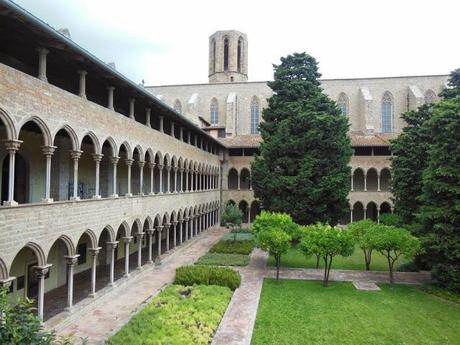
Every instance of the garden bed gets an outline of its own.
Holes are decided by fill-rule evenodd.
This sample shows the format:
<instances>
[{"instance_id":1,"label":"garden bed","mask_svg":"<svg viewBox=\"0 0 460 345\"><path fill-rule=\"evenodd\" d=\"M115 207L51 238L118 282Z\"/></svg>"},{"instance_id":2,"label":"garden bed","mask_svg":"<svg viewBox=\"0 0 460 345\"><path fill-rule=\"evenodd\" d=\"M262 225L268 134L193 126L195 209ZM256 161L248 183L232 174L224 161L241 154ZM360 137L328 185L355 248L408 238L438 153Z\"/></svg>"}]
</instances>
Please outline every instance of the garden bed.
<instances>
[{"instance_id":1,"label":"garden bed","mask_svg":"<svg viewBox=\"0 0 460 345\"><path fill-rule=\"evenodd\" d=\"M213 253L208 253L201 257L200 257L196 263L198 265L203 265L226 266L244 266L248 265L249 261L249 255L237 254Z\"/></svg>"}]
</instances>

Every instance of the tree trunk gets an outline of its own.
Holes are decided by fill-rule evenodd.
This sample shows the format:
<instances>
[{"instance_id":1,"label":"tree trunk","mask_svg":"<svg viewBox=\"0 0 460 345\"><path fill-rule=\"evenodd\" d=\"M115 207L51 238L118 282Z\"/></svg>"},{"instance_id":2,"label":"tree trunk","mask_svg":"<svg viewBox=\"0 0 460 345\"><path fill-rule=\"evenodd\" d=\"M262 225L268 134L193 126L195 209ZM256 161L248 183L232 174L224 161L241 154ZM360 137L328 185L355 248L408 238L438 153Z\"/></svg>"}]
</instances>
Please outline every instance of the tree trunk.
<instances>
[{"instance_id":1,"label":"tree trunk","mask_svg":"<svg viewBox=\"0 0 460 345\"><path fill-rule=\"evenodd\" d=\"M276 256L276 280L279 280L279 275L280 261L280 257L278 256Z\"/></svg>"},{"instance_id":2,"label":"tree trunk","mask_svg":"<svg viewBox=\"0 0 460 345\"><path fill-rule=\"evenodd\" d=\"M393 267L394 262L391 262L390 256L388 253L387 257L389 268L390 284L392 287L394 284Z\"/></svg>"},{"instance_id":3,"label":"tree trunk","mask_svg":"<svg viewBox=\"0 0 460 345\"><path fill-rule=\"evenodd\" d=\"M363 250L365 258L365 263L366 271L368 271L370 270L371 258L372 250L366 251L367 250Z\"/></svg>"},{"instance_id":4,"label":"tree trunk","mask_svg":"<svg viewBox=\"0 0 460 345\"><path fill-rule=\"evenodd\" d=\"M328 262L327 255L324 259L325 264L324 271L323 282L323 286L326 287L328 286L328 280L327 276L328 270Z\"/></svg>"},{"instance_id":5,"label":"tree trunk","mask_svg":"<svg viewBox=\"0 0 460 345\"><path fill-rule=\"evenodd\" d=\"M320 257L320 255L316 255L317 260L316 261L316 269L320 268L319 267Z\"/></svg>"}]
</instances>

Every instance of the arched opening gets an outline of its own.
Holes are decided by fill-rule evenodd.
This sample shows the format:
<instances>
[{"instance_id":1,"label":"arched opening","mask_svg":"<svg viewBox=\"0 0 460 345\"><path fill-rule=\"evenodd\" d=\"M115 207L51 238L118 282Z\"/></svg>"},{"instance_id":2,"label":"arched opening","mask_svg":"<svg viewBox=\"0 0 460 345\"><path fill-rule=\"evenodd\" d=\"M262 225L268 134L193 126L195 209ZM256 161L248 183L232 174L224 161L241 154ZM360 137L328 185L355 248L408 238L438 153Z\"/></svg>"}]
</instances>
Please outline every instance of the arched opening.
<instances>
[{"instance_id":1,"label":"arched opening","mask_svg":"<svg viewBox=\"0 0 460 345\"><path fill-rule=\"evenodd\" d=\"M144 166L145 164L143 155L141 151L138 147L136 147L133 152L133 162L131 174L131 191L133 195L136 195L143 194L143 191L140 184L141 180L141 172L142 174L142 181L143 179L143 174Z\"/></svg>"},{"instance_id":2,"label":"arched opening","mask_svg":"<svg viewBox=\"0 0 460 345\"><path fill-rule=\"evenodd\" d=\"M242 71L242 67L243 61L242 63L243 45L243 40L241 36L238 40L237 53L237 69L240 74Z\"/></svg>"},{"instance_id":3,"label":"arched opening","mask_svg":"<svg viewBox=\"0 0 460 345\"><path fill-rule=\"evenodd\" d=\"M372 168L367 171L366 181L367 187L367 191L377 191L378 187L378 180L377 171L373 168Z\"/></svg>"},{"instance_id":4,"label":"arched opening","mask_svg":"<svg viewBox=\"0 0 460 345\"><path fill-rule=\"evenodd\" d=\"M230 199L231 200L228 200L226 204L227 206L230 205L236 205L236 202L234 200Z\"/></svg>"},{"instance_id":5,"label":"arched opening","mask_svg":"<svg viewBox=\"0 0 460 345\"><path fill-rule=\"evenodd\" d=\"M380 177L380 187L382 191L390 191L391 177L391 173L389 169L387 168L385 168L381 170Z\"/></svg>"},{"instance_id":6,"label":"arched opening","mask_svg":"<svg viewBox=\"0 0 460 345\"><path fill-rule=\"evenodd\" d=\"M130 248L130 261L129 259L130 267L130 271L136 269L136 267L142 266L142 249L144 246L144 238L141 239L139 235L142 231L141 232L142 227L139 221L134 221L133 226L132 224L131 232L130 236L132 237L129 248ZM139 252L141 256L140 265L139 264Z\"/></svg>"},{"instance_id":7,"label":"arched opening","mask_svg":"<svg viewBox=\"0 0 460 345\"><path fill-rule=\"evenodd\" d=\"M377 212L377 205L373 202L369 202L366 207L366 219L370 219L376 222L377 222L378 217Z\"/></svg>"},{"instance_id":8,"label":"arched opening","mask_svg":"<svg viewBox=\"0 0 460 345\"><path fill-rule=\"evenodd\" d=\"M22 204L27 202L28 190L29 172L27 164L25 160L20 153L16 153L15 158L14 189L14 199L17 203ZM0 153L3 157L2 172L1 197L2 202L6 202L8 200L9 178L9 166L10 168L9 155L5 152L1 151Z\"/></svg>"},{"instance_id":9,"label":"arched opening","mask_svg":"<svg viewBox=\"0 0 460 345\"><path fill-rule=\"evenodd\" d=\"M91 273L93 257L92 257L90 249L94 248L93 247L92 240L88 232L83 233L78 242L76 248L76 252L79 256L74 270L75 274L75 284L79 285L79 289L78 296L81 292L81 298L87 297L91 292Z\"/></svg>"},{"instance_id":10,"label":"arched opening","mask_svg":"<svg viewBox=\"0 0 460 345\"><path fill-rule=\"evenodd\" d=\"M159 247L158 243L160 239L160 234L158 230L158 227L162 225L162 221L160 216L158 215L157 215L154 220L153 227L155 231L152 238L153 252L153 256L155 261L158 261L159 259L159 250L158 252Z\"/></svg>"},{"instance_id":11,"label":"arched opening","mask_svg":"<svg viewBox=\"0 0 460 345\"><path fill-rule=\"evenodd\" d=\"M348 98L345 93L342 92L339 96L337 103L342 115L347 116L349 115L349 102Z\"/></svg>"},{"instance_id":12,"label":"arched opening","mask_svg":"<svg viewBox=\"0 0 460 345\"><path fill-rule=\"evenodd\" d=\"M80 150L82 151L78 164L79 171L78 172L78 196L82 199L87 199L92 197L96 195L96 168L95 170L96 163L95 161L97 152L96 147L94 140L90 135L86 135L82 141Z\"/></svg>"},{"instance_id":13,"label":"arched opening","mask_svg":"<svg viewBox=\"0 0 460 345\"><path fill-rule=\"evenodd\" d=\"M110 231L107 227L104 228L99 237L98 243L98 247L101 248L98 255L98 265L97 278L96 291L106 286L110 281L110 274L112 258L112 245L108 244L112 242L112 236Z\"/></svg>"},{"instance_id":14,"label":"arched opening","mask_svg":"<svg viewBox=\"0 0 460 345\"><path fill-rule=\"evenodd\" d=\"M212 51L211 55L212 54L211 68L211 73L215 73L216 69L216 43L215 39L212 39L211 46Z\"/></svg>"},{"instance_id":15,"label":"arched opening","mask_svg":"<svg viewBox=\"0 0 460 345\"><path fill-rule=\"evenodd\" d=\"M111 142L112 141L108 139L103 142L102 148L102 158L100 164L100 193L101 197L108 197L114 194L117 194L114 188L114 163L116 160L114 154L116 151L115 144Z\"/></svg>"},{"instance_id":16,"label":"arched opening","mask_svg":"<svg viewBox=\"0 0 460 345\"><path fill-rule=\"evenodd\" d=\"M224 71L228 71L229 67L229 41L227 37L225 37L224 40L224 52L223 50L224 58Z\"/></svg>"},{"instance_id":17,"label":"arched opening","mask_svg":"<svg viewBox=\"0 0 460 345\"><path fill-rule=\"evenodd\" d=\"M382 132L384 133L388 133L393 131L393 100L392 96L389 92L385 92L382 98L381 111L381 124Z\"/></svg>"},{"instance_id":18,"label":"arched opening","mask_svg":"<svg viewBox=\"0 0 460 345\"><path fill-rule=\"evenodd\" d=\"M238 188L238 173L236 169L232 168L229 170L228 179L228 189L231 190L237 190Z\"/></svg>"},{"instance_id":19,"label":"arched opening","mask_svg":"<svg viewBox=\"0 0 460 345\"><path fill-rule=\"evenodd\" d=\"M151 221L150 217L147 217L147 218L144 222L142 230L144 232L142 248L142 265L148 263L149 257L149 238L148 231L152 228Z\"/></svg>"},{"instance_id":20,"label":"arched opening","mask_svg":"<svg viewBox=\"0 0 460 345\"><path fill-rule=\"evenodd\" d=\"M362 169L359 168L355 170L353 174L353 190L356 191L364 191L364 173Z\"/></svg>"},{"instance_id":21,"label":"arched opening","mask_svg":"<svg viewBox=\"0 0 460 345\"><path fill-rule=\"evenodd\" d=\"M177 184L176 180L177 168L177 161L175 157L173 156L171 160L170 179L170 191L173 192L177 192Z\"/></svg>"},{"instance_id":22,"label":"arched opening","mask_svg":"<svg viewBox=\"0 0 460 345\"><path fill-rule=\"evenodd\" d=\"M248 217L248 204L245 200L241 200L243 201L240 201L238 206L241 211L243 215L242 219L242 223L248 223L249 218Z\"/></svg>"},{"instance_id":23,"label":"arched opening","mask_svg":"<svg viewBox=\"0 0 460 345\"><path fill-rule=\"evenodd\" d=\"M362 203L358 201L353 206L353 212L352 217L353 215L353 221L358 221L364 219L364 208Z\"/></svg>"},{"instance_id":24,"label":"arched opening","mask_svg":"<svg viewBox=\"0 0 460 345\"><path fill-rule=\"evenodd\" d=\"M115 267L114 278L116 280L122 278L126 273L126 258L127 256L129 261L129 247L131 243L129 244L128 249L125 243L125 239L129 236L130 232L127 224L123 223L119 227L116 234L116 241L118 241L118 245L114 252L114 259L116 263ZM129 274L129 268L128 271Z\"/></svg>"},{"instance_id":25,"label":"arched opening","mask_svg":"<svg viewBox=\"0 0 460 345\"><path fill-rule=\"evenodd\" d=\"M255 219L260 213L261 212L260 208L260 204L259 201L255 200L251 203L250 216L250 222L252 223Z\"/></svg>"},{"instance_id":26,"label":"arched opening","mask_svg":"<svg viewBox=\"0 0 460 345\"><path fill-rule=\"evenodd\" d=\"M170 170L168 170L170 167L169 156L166 154L163 160L162 165L163 163L162 182L162 191L165 193L169 193L170 191Z\"/></svg>"},{"instance_id":27,"label":"arched opening","mask_svg":"<svg viewBox=\"0 0 460 345\"><path fill-rule=\"evenodd\" d=\"M162 183L160 180L160 175L162 171L162 164L163 164L161 156L157 153L155 156L154 160L155 164L154 169L154 192L157 194L161 192L161 187L160 183Z\"/></svg>"},{"instance_id":28,"label":"arched opening","mask_svg":"<svg viewBox=\"0 0 460 345\"><path fill-rule=\"evenodd\" d=\"M380 214L388 213L392 213L391 206L388 202L383 202L380 206Z\"/></svg>"},{"instance_id":29,"label":"arched opening","mask_svg":"<svg viewBox=\"0 0 460 345\"><path fill-rule=\"evenodd\" d=\"M170 229L170 219L168 214L166 213L163 217L162 223L163 229L161 236L161 249L162 247L161 253L166 253L169 249Z\"/></svg>"},{"instance_id":30,"label":"arched opening","mask_svg":"<svg viewBox=\"0 0 460 345\"><path fill-rule=\"evenodd\" d=\"M130 157L130 153L129 148L126 144L122 144L120 147L118 156L120 157L118 164L117 171L117 181L118 185L117 188L119 196L128 194L128 167L127 163L131 164Z\"/></svg>"},{"instance_id":31,"label":"arched opening","mask_svg":"<svg viewBox=\"0 0 460 345\"><path fill-rule=\"evenodd\" d=\"M210 121L211 125L217 125L219 121L218 107L218 103L216 98L214 98L211 100L210 111Z\"/></svg>"},{"instance_id":32,"label":"arched opening","mask_svg":"<svg viewBox=\"0 0 460 345\"><path fill-rule=\"evenodd\" d=\"M63 128L56 133L53 144L56 148L52 158L51 179L51 196L55 201L68 200L72 197L73 185L73 162L69 153L74 147L71 137L67 129Z\"/></svg>"},{"instance_id":33,"label":"arched opening","mask_svg":"<svg viewBox=\"0 0 460 345\"><path fill-rule=\"evenodd\" d=\"M254 96L252 99L251 104L251 134L258 134L259 131L258 126L259 128L260 118L260 108L258 99Z\"/></svg>"},{"instance_id":34,"label":"arched opening","mask_svg":"<svg viewBox=\"0 0 460 345\"><path fill-rule=\"evenodd\" d=\"M243 190L249 190L250 188L250 173L248 169L245 168L241 170L240 175L240 189Z\"/></svg>"}]
</instances>

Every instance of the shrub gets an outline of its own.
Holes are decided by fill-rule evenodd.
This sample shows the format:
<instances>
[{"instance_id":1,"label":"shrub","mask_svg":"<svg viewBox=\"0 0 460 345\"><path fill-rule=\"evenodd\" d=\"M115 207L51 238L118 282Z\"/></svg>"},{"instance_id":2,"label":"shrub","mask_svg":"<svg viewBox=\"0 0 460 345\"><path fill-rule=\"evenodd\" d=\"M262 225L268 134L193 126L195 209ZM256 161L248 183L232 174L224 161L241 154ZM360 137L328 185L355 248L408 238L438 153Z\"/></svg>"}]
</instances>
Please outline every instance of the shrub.
<instances>
[{"instance_id":1,"label":"shrub","mask_svg":"<svg viewBox=\"0 0 460 345\"><path fill-rule=\"evenodd\" d=\"M370 236L369 232L375 224L372 220L362 220L360 221L354 222L347 226L347 230L351 233L359 247L363 251L365 262L365 266L366 270L370 270L370 266L371 262L372 254L374 248L372 240L372 236Z\"/></svg>"},{"instance_id":2,"label":"shrub","mask_svg":"<svg viewBox=\"0 0 460 345\"><path fill-rule=\"evenodd\" d=\"M225 241L220 241L215 244L210 248L209 253L216 253L237 254L245 254L247 255L251 253L254 247L254 240L231 241L223 240Z\"/></svg>"},{"instance_id":3,"label":"shrub","mask_svg":"<svg viewBox=\"0 0 460 345\"><path fill-rule=\"evenodd\" d=\"M188 286L197 285L213 285L224 286L234 290L240 286L241 278L239 273L229 268L208 266L200 266L197 265L193 266L184 266L176 269L176 273L175 284Z\"/></svg>"},{"instance_id":4,"label":"shrub","mask_svg":"<svg viewBox=\"0 0 460 345\"><path fill-rule=\"evenodd\" d=\"M279 228L272 227L272 228L265 229L257 234L257 240L259 244L261 249L269 252L269 254L274 256L276 263L276 279L279 280L279 271L281 259L282 254L286 253L290 246L290 243L292 239L290 235Z\"/></svg>"},{"instance_id":5,"label":"shrub","mask_svg":"<svg viewBox=\"0 0 460 345\"><path fill-rule=\"evenodd\" d=\"M199 258L195 264L200 265L204 265L227 266L244 266L248 265L249 261L249 255L235 254L211 253L207 253L207 254Z\"/></svg>"},{"instance_id":6,"label":"shrub","mask_svg":"<svg viewBox=\"0 0 460 345\"><path fill-rule=\"evenodd\" d=\"M269 229L274 228L278 229L286 233L290 236L293 241L298 241L300 238L300 233L299 226L295 223L293 221L290 215L285 213L281 213L262 211L256 218L252 225L252 230L254 233L256 235L262 231Z\"/></svg>"},{"instance_id":7,"label":"shrub","mask_svg":"<svg viewBox=\"0 0 460 345\"><path fill-rule=\"evenodd\" d=\"M419 272L419 269L417 265L416 265L414 261L409 261L409 262L401 264L398 268L397 271L404 272Z\"/></svg>"},{"instance_id":8,"label":"shrub","mask_svg":"<svg viewBox=\"0 0 460 345\"><path fill-rule=\"evenodd\" d=\"M403 220L401 216L395 213L384 213L379 216L379 220L380 224L391 226L400 227L402 227L404 224Z\"/></svg>"}]
</instances>

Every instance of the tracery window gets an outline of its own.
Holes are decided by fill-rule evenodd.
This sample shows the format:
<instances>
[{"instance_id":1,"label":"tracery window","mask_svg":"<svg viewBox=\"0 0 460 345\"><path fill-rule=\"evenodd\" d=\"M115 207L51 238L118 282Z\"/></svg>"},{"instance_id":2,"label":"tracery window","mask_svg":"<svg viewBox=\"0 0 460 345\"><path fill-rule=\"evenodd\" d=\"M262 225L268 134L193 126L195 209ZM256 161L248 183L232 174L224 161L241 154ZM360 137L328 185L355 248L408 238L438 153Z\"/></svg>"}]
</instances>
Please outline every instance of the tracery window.
<instances>
[{"instance_id":1,"label":"tracery window","mask_svg":"<svg viewBox=\"0 0 460 345\"><path fill-rule=\"evenodd\" d=\"M257 98L255 97L254 96L251 102L251 127L250 125L251 134L258 134L258 128L260 120L260 115L259 102Z\"/></svg>"},{"instance_id":2,"label":"tracery window","mask_svg":"<svg viewBox=\"0 0 460 345\"><path fill-rule=\"evenodd\" d=\"M224 71L228 71L229 63L229 42L228 38L225 38L224 41Z\"/></svg>"},{"instance_id":3,"label":"tracery window","mask_svg":"<svg viewBox=\"0 0 460 345\"><path fill-rule=\"evenodd\" d=\"M342 115L347 116L349 115L349 102L348 98L345 93L341 93L340 95L337 103L339 108L341 111Z\"/></svg>"},{"instance_id":4,"label":"tracery window","mask_svg":"<svg viewBox=\"0 0 460 345\"><path fill-rule=\"evenodd\" d=\"M427 104L431 104L436 102L436 94L431 90L427 90L424 96L426 105Z\"/></svg>"},{"instance_id":5,"label":"tracery window","mask_svg":"<svg viewBox=\"0 0 460 345\"><path fill-rule=\"evenodd\" d=\"M238 72L242 72L242 62L243 44L243 40L241 37L238 39L237 56L237 68Z\"/></svg>"},{"instance_id":6,"label":"tracery window","mask_svg":"<svg viewBox=\"0 0 460 345\"><path fill-rule=\"evenodd\" d=\"M218 123L218 103L216 99L214 97L211 102L210 109L210 117L211 125L217 125Z\"/></svg>"},{"instance_id":7,"label":"tracery window","mask_svg":"<svg viewBox=\"0 0 460 345\"><path fill-rule=\"evenodd\" d=\"M382 99L381 120L382 132L387 133L392 132L393 130L393 102L391 94L389 92L385 92Z\"/></svg>"}]
</instances>

